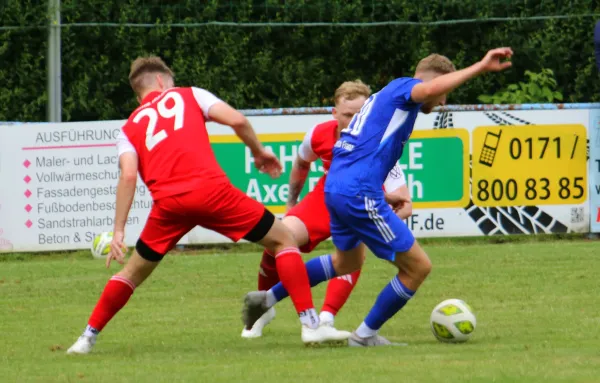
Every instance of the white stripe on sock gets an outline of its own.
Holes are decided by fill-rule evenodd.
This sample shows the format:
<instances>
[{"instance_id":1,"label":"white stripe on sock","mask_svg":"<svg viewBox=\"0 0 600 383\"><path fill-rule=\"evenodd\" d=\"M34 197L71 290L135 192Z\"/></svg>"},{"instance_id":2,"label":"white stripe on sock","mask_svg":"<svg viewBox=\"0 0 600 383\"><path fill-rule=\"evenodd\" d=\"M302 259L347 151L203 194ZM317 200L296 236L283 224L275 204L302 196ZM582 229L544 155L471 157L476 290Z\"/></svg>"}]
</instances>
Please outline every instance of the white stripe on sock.
<instances>
[{"instance_id":1,"label":"white stripe on sock","mask_svg":"<svg viewBox=\"0 0 600 383\"><path fill-rule=\"evenodd\" d=\"M332 278L331 271L329 266L329 262L327 254L322 256L320 256L320 259L322 267L324 271L325 275L327 279L328 280Z\"/></svg>"},{"instance_id":2,"label":"white stripe on sock","mask_svg":"<svg viewBox=\"0 0 600 383\"><path fill-rule=\"evenodd\" d=\"M412 298L412 297L405 289L400 282L397 277L394 277L391 282L392 287L396 293L398 295L406 300L408 300Z\"/></svg>"}]
</instances>

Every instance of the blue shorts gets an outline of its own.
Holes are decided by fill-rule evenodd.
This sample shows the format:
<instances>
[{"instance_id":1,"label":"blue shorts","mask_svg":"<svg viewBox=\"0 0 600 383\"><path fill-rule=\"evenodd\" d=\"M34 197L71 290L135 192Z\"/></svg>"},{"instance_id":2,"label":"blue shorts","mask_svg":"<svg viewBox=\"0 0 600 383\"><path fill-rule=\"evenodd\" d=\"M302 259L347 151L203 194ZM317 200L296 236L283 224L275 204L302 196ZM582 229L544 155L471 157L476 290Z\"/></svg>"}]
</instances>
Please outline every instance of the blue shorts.
<instances>
[{"instance_id":1,"label":"blue shorts","mask_svg":"<svg viewBox=\"0 0 600 383\"><path fill-rule=\"evenodd\" d=\"M378 257L390 261L394 261L397 252L406 252L413 246L415 239L405 222L397 216L385 200L383 194L379 197L356 196L352 197L334 193L325 193L325 202L330 215L331 223L331 235L333 243L339 250L346 251L355 248L362 242Z\"/></svg>"}]
</instances>

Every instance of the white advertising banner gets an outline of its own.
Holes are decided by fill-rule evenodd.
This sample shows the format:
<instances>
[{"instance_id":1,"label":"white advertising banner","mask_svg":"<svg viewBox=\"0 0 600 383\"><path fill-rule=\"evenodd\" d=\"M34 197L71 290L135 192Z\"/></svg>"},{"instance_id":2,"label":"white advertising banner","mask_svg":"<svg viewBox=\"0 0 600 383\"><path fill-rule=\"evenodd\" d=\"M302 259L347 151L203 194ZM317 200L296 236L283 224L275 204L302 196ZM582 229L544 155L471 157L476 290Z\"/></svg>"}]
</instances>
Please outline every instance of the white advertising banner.
<instances>
[{"instance_id":1,"label":"white advertising banner","mask_svg":"<svg viewBox=\"0 0 600 383\"><path fill-rule=\"evenodd\" d=\"M599 194L588 188L588 167L586 145L592 118L590 109L556 109L552 110L476 111L438 112L418 117L415 131L400 162L406 173L408 186L414 201L414 214L406 221L417 237L586 232L590 230L589 190L595 198ZM115 145L115 140L123 121L32 124L0 124L0 251L47 251L89 248L96 233L112 230L116 187L119 174ZM330 114L249 116L261 140L280 157L285 171L280 179L272 180L254 169L250 153L228 127L209 124L212 145L218 160L235 185L276 213L283 213L288 191L287 180L303 134L317 123L329 120ZM136 243L152 204L151 195L140 180L127 226L126 241L129 246ZM195 244L229 242L225 237L197 227L179 242ZM312 188L322 173L321 165L317 162L311 169L303 195ZM600 186L600 171L593 175ZM589 160L589 173L592 178L593 163Z\"/></svg>"}]
</instances>

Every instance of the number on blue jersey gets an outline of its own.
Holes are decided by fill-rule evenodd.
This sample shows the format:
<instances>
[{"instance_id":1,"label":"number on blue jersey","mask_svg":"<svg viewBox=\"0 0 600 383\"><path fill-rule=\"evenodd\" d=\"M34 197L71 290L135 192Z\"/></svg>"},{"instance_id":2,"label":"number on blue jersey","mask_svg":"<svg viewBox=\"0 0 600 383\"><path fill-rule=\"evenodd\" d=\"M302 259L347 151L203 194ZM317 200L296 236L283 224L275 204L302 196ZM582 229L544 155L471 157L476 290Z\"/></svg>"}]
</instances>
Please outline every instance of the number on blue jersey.
<instances>
[{"instance_id":1,"label":"number on blue jersey","mask_svg":"<svg viewBox=\"0 0 600 383\"><path fill-rule=\"evenodd\" d=\"M354 136L358 136L361 132L364 125L371 111L372 107L374 103L373 102L378 94L374 94L366 100L361 109L358 113L354 115L350 123L347 128L344 129L340 132L350 134Z\"/></svg>"}]
</instances>

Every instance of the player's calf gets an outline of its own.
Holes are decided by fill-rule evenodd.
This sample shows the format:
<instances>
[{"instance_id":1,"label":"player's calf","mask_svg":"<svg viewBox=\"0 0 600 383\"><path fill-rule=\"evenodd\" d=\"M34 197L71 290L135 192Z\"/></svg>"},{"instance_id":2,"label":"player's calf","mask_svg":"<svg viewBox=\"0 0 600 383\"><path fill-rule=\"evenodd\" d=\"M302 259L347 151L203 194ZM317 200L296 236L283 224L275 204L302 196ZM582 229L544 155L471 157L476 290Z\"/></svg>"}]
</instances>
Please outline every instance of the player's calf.
<instances>
[{"instance_id":1,"label":"player's calf","mask_svg":"<svg viewBox=\"0 0 600 383\"><path fill-rule=\"evenodd\" d=\"M399 271L398 278L410 289L416 291L428 276L432 268L432 264L428 256L416 240L412 247L406 252L397 254L393 263L395 264Z\"/></svg>"},{"instance_id":2,"label":"player's calf","mask_svg":"<svg viewBox=\"0 0 600 383\"><path fill-rule=\"evenodd\" d=\"M276 262L274 257L269 251L265 250L262 255L261 262L259 267L258 280L258 291L267 291L275 285L280 281L276 266Z\"/></svg>"},{"instance_id":3,"label":"player's calf","mask_svg":"<svg viewBox=\"0 0 600 383\"><path fill-rule=\"evenodd\" d=\"M395 258L392 262L398 267L399 272L380 293L373 307L363 322L355 332L353 336L366 346L383 345L376 341L379 329L393 316L406 305L406 304L414 295L431 270L431 263L427 255L415 240L410 249L405 252L400 252L396 254Z\"/></svg>"},{"instance_id":4,"label":"player's calf","mask_svg":"<svg viewBox=\"0 0 600 383\"><path fill-rule=\"evenodd\" d=\"M104 289L88 321L88 324L83 333L75 343L68 349L67 353L72 354L86 354L90 352L95 344L99 334L112 318L126 305L137 286L138 286L149 276L159 263L159 260L150 260L143 258L140 252L147 258L155 259L149 252L145 251L145 246L142 241L138 241L136 249L123 269L109 280Z\"/></svg>"},{"instance_id":5,"label":"player's calf","mask_svg":"<svg viewBox=\"0 0 600 383\"><path fill-rule=\"evenodd\" d=\"M270 223L270 227L264 236L255 240L269 250L272 255L274 253L276 269L282 284L289 293L303 326L318 328L319 320L313 304L308 275L293 235L280 220L275 219L271 213L266 213L261 220L265 223L264 228ZM245 299L245 311L253 314L244 316L245 328L251 328L256 320L268 309L262 302L254 304L255 299Z\"/></svg>"},{"instance_id":6,"label":"player's calf","mask_svg":"<svg viewBox=\"0 0 600 383\"><path fill-rule=\"evenodd\" d=\"M361 273L360 269L349 274L339 276L330 280L327 287L324 303L321 309L320 318L321 323L333 326L335 317L347 301L351 293L357 284Z\"/></svg>"}]
</instances>

